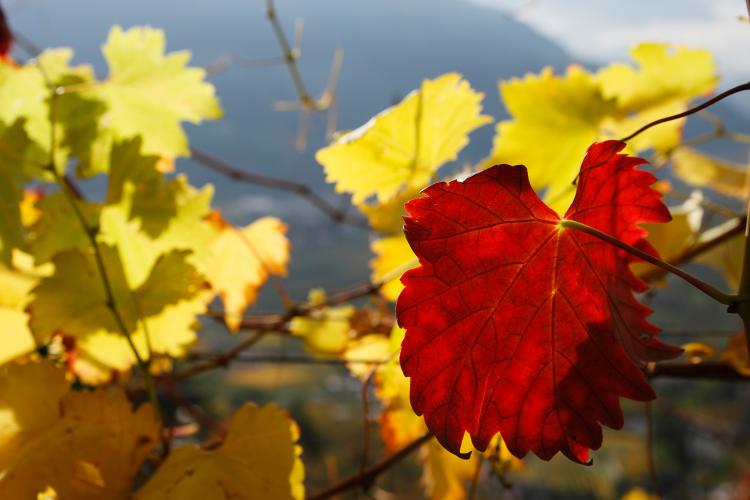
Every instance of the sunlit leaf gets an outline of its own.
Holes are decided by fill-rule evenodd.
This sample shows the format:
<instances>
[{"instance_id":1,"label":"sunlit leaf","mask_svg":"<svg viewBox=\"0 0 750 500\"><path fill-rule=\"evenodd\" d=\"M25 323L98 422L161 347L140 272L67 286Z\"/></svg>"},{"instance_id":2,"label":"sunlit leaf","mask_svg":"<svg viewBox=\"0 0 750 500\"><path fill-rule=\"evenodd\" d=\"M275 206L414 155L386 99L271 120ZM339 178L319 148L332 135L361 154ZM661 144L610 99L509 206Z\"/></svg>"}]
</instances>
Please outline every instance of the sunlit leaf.
<instances>
[{"instance_id":1,"label":"sunlit leaf","mask_svg":"<svg viewBox=\"0 0 750 500\"><path fill-rule=\"evenodd\" d=\"M529 74L522 78L516 78L500 83L500 95L512 118L498 124L491 157L483 161L483 165L488 167L497 164L523 164L527 166L531 185L537 191L546 189L545 198L550 206L561 214L572 200L575 190L573 183L578 173L580 162L590 144L599 138L601 121L615 110L614 103L603 96L602 91L594 76L578 66L571 66L564 75L554 75L552 68L546 68L539 74Z\"/></svg>"},{"instance_id":2,"label":"sunlit leaf","mask_svg":"<svg viewBox=\"0 0 750 500\"><path fill-rule=\"evenodd\" d=\"M85 251L73 250L57 254L53 259L55 274L42 280L33 292L34 297L29 305L31 329L38 342L47 342L56 334L74 337L78 355L105 373L109 370L128 370L136 361L119 322L108 305L108 299L95 257L90 249ZM175 251L159 258L143 284L131 291L116 250L110 246L99 245L116 306L127 332L142 358L147 359L149 352L181 356L187 346L195 340L196 315L204 313L206 297L203 280L192 266L186 262L186 252Z\"/></svg>"},{"instance_id":3,"label":"sunlit leaf","mask_svg":"<svg viewBox=\"0 0 750 500\"><path fill-rule=\"evenodd\" d=\"M269 275L285 276L290 254L290 244L285 236L286 227L278 218L264 217L243 228L236 228L218 217L211 219L219 233L210 246L209 263L206 270L206 275L213 290L220 295L224 304L225 323L233 331L238 331L244 310L255 302L258 292L267 279Z\"/></svg>"},{"instance_id":4,"label":"sunlit leaf","mask_svg":"<svg viewBox=\"0 0 750 500\"><path fill-rule=\"evenodd\" d=\"M403 233L392 236L383 237L372 242L371 247L376 256L370 263L372 271L371 280L376 283L387 280L381 288L381 292L385 298L394 302L403 288L400 280L401 274L419 264Z\"/></svg>"},{"instance_id":5,"label":"sunlit leaf","mask_svg":"<svg viewBox=\"0 0 750 500\"><path fill-rule=\"evenodd\" d=\"M61 498L90 499L127 497L134 477L144 458L157 441L158 425L148 404L143 405L135 412L121 390L101 389L94 392L70 390L63 371L46 363L29 363L24 365L10 364L0 368L0 498L36 498L38 493L51 487Z\"/></svg>"},{"instance_id":6,"label":"sunlit leaf","mask_svg":"<svg viewBox=\"0 0 750 500\"><path fill-rule=\"evenodd\" d=\"M304 469L300 459L301 447L297 445L298 431L296 424L273 403L258 409L254 404L246 403L233 416L226 436L220 446L206 449L191 445L184 445L174 450L153 476L135 495L135 500L191 500L204 500L216 498L259 498L301 500L304 496Z\"/></svg>"},{"instance_id":7,"label":"sunlit leaf","mask_svg":"<svg viewBox=\"0 0 750 500\"><path fill-rule=\"evenodd\" d=\"M597 75L605 97L615 99L620 117L608 124L614 137L623 137L653 120L684 111L692 100L710 93L718 80L715 63L710 52L703 50L694 50L679 46L675 48L659 43L642 43L629 52L637 67L622 63L615 63L600 70ZM636 152L654 147L658 152L668 152L679 143L684 119L663 124L643 133L630 142Z\"/></svg>"},{"instance_id":8,"label":"sunlit leaf","mask_svg":"<svg viewBox=\"0 0 750 500\"><path fill-rule=\"evenodd\" d=\"M324 167L328 182L335 183L336 192L351 192L354 204L360 204L374 195L381 203L390 200L405 188L421 188L427 184L440 166L456 158L459 152L468 142L468 133L491 121L490 117L481 115L482 94L473 90L459 74L449 73L432 80L425 80L417 91L411 93L400 103L384 111L360 128L341 136L331 145L317 152L316 158Z\"/></svg>"},{"instance_id":9,"label":"sunlit leaf","mask_svg":"<svg viewBox=\"0 0 750 500\"><path fill-rule=\"evenodd\" d=\"M700 187L707 187L725 195L743 199L747 193L747 167L731 163L699 152L693 148L685 147L679 147L671 154L672 169L681 179L692 185Z\"/></svg>"},{"instance_id":10,"label":"sunlit leaf","mask_svg":"<svg viewBox=\"0 0 750 500\"><path fill-rule=\"evenodd\" d=\"M206 119L218 119L223 114L214 93L214 87L205 81L205 71L199 68L187 66L191 53L183 51L165 54L165 37L162 31L147 27L137 27L124 31L116 25L110 32L108 39L102 49L109 68L108 79L88 90L86 94L106 102L106 111L101 117L99 124L99 134L105 136L110 135L115 141L140 136L143 140L142 148L144 153L172 158L189 154L187 140L181 122L199 123ZM92 163L88 165L88 172L103 171L107 167Z\"/></svg>"},{"instance_id":11,"label":"sunlit leaf","mask_svg":"<svg viewBox=\"0 0 750 500\"><path fill-rule=\"evenodd\" d=\"M346 349L352 337L352 328L350 324L350 320L355 311L354 306L350 305L335 307L322 306L322 301L325 300L325 295L316 294L311 292L311 298L308 302L314 307L308 315L294 317L290 322L289 326L293 335L303 338L306 348L315 354L328 355L340 354ZM318 295L317 304L313 297Z\"/></svg>"}]
</instances>

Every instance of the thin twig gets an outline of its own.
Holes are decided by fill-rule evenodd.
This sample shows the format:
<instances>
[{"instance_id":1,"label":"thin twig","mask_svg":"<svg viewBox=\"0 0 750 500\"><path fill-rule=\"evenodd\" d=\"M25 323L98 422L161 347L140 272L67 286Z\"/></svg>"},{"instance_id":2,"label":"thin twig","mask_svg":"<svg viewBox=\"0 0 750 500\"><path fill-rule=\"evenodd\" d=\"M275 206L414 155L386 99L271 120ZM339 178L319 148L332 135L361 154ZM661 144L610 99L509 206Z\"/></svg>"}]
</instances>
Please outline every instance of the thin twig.
<instances>
[{"instance_id":1,"label":"thin twig","mask_svg":"<svg viewBox=\"0 0 750 500\"><path fill-rule=\"evenodd\" d=\"M330 487L323 491L308 497L307 500L323 500L334 496L340 493L356 487L360 486L366 489L371 486L375 479L394 465L418 449L433 437L432 432L427 432L385 459L366 470L350 477Z\"/></svg>"},{"instance_id":2,"label":"thin twig","mask_svg":"<svg viewBox=\"0 0 750 500\"><path fill-rule=\"evenodd\" d=\"M369 229L369 223L364 219L352 215L336 207L305 184L283 179L250 172L230 164L196 147L191 147L191 158L201 165L232 179L264 187L288 192L298 195L316 207L336 222Z\"/></svg>"},{"instance_id":3,"label":"thin twig","mask_svg":"<svg viewBox=\"0 0 750 500\"><path fill-rule=\"evenodd\" d=\"M253 335L241 342L236 346L228 351L215 357L211 360L193 365L181 371L166 375L158 378L157 382L161 384L164 383L174 383L204 372L221 367L227 367L247 349L251 347L263 338L267 331L258 331Z\"/></svg>"},{"instance_id":4,"label":"thin twig","mask_svg":"<svg viewBox=\"0 0 750 500\"><path fill-rule=\"evenodd\" d=\"M748 82L729 89L699 105L682 112L655 120L643 126L631 134L621 139L622 142L626 142L632 139L641 133L657 125L667 122L686 117L705 109L722 100L732 95L743 91L750 90L750 82Z\"/></svg>"}]
</instances>

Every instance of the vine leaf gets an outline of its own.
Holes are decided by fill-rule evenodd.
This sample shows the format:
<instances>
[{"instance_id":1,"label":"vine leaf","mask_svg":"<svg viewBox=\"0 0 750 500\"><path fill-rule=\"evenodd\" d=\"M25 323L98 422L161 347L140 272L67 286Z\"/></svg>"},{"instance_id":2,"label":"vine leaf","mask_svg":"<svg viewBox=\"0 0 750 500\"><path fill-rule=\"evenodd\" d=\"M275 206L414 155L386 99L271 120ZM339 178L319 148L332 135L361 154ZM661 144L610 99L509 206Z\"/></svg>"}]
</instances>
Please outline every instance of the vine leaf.
<instances>
[{"instance_id":1,"label":"vine leaf","mask_svg":"<svg viewBox=\"0 0 750 500\"><path fill-rule=\"evenodd\" d=\"M642 43L630 49L630 55L637 67L622 63L614 63L600 70L597 75L605 97L615 99L618 117L606 124L615 137L623 137L639 127L656 119L685 111L692 99L711 93L717 82L716 65L710 51L689 49L681 46L674 47L661 43ZM679 144L685 119L679 119L646 131L628 142L635 152L653 148L659 153L667 153Z\"/></svg>"},{"instance_id":2,"label":"vine leaf","mask_svg":"<svg viewBox=\"0 0 750 500\"><path fill-rule=\"evenodd\" d=\"M353 305L348 305L333 307L325 306L326 294L322 289L312 289L308 295L308 303L311 307L309 315L293 317L289 323L289 328L292 334L303 339L306 348L315 355L337 355L343 353L350 344L355 333L352 327L351 322L356 310Z\"/></svg>"},{"instance_id":3,"label":"vine leaf","mask_svg":"<svg viewBox=\"0 0 750 500\"><path fill-rule=\"evenodd\" d=\"M744 199L747 193L747 170L746 166L731 163L702 153L690 147L682 146L673 152L671 158L673 172L687 183L699 187L707 187L724 195Z\"/></svg>"},{"instance_id":4,"label":"vine leaf","mask_svg":"<svg viewBox=\"0 0 750 500\"><path fill-rule=\"evenodd\" d=\"M398 322L407 330L400 359L404 374L411 378L411 404L417 414L424 414L427 425L448 450L458 455L464 433L469 432L476 448L483 451L499 430L512 454L521 457L530 451L547 460L560 451L573 460L586 463L590 449L599 449L602 439L601 424L618 429L624 424L618 397L643 401L655 397L637 362L677 357L681 350L655 339L658 329L646 320L651 311L637 301L633 294L647 288L628 268L635 257L599 239L562 225L560 217L531 190L525 167L500 165L481 172L463 182L437 183L424 190L424 196L408 202L405 233L422 266L403 275L404 290L397 301ZM576 196L564 218L583 223L655 255L638 223L668 221L670 217L657 192L650 188L656 177L634 168L645 161L617 153L625 144L615 140L592 144L582 164Z\"/></svg>"},{"instance_id":5,"label":"vine leaf","mask_svg":"<svg viewBox=\"0 0 750 500\"><path fill-rule=\"evenodd\" d=\"M226 323L229 329L236 332L239 328L244 310L255 301L260 289L271 274L279 276L286 275L291 246L285 235L287 229L281 220L273 217L263 217L243 228L236 228L225 221L217 214L213 214L210 219L218 233L210 245L206 275L213 290L222 298Z\"/></svg>"},{"instance_id":6,"label":"vine leaf","mask_svg":"<svg viewBox=\"0 0 750 500\"><path fill-rule=\"evenodd\" d=\"M83 95L106 103L106 110L99 118L99 134L87 152L82 152L83 159L82 170L87 173L106 172L106 165L92 163L92 159L102 159L101 150L114 140L130 139L139 136L143 138L142 150L144 154L172 158L189 155L187 138L181 126L181 122L199 123L206 119L218 119L223 115L213 86L205 81L205 69L187 66L191 56L188 50L165 54L165 37L163 31L145 27L137 27L124 31L117 25L111 31L102 51L109 67L109 74L107 80L88 89Z\"/></svg>"},{"instance_id":7,"label":"vine leaf","mask_svg":"<svg viewBox=\"0 0 750 500\"><path fill-rule=\"evenodd\" d=\"M35 267L30 255L16 251L13 256L13 266L0 265L0 282L2 286L0 290L0 350L0 365L26 354L33 352L37 347L28 325L28 315L24 310L30 299L30 292L42 276L50 270L45 267Z\"/></svg>"},{"instance_id":8,"label":"vine leaf","mask_svg":"<svg viewBox=\"0 0 750 500\"><path fill-rule=\"evenodd\" d=\"M416 258L404 237L403 233L383 237L372 242L370 247L376 256L370 263L372 271L371 277L372 281L377 283L390 276L392 278L384 283L380 291L385 298L394 302L403 288L398 276L394 276L394 272L407 270L416 265Z\"/></svg>"},{"instance_id":9,"label":"vine leaf","mask_svg":"<svg viewBox=\"0 0 750 500\"><path fill-rule=\"evenodd\" d=\"M135 362L134 356L109 305L93 252L89 249L63 251L53 258L55 273L41 280L32 292L33 298L29 305L31 331L39 343L46 343L58 334L75 339L75 371L81 375L85 369L90 382L105 380L112 370L127 371ZM144 283L134 290L130 286L117 250L101 243L99 247L117 307L133 342L143 358L148 358L149 353L164 353L174 357L184 354L186 347L195 340L196 315L204 313L208 297L204 281L195 269L186 260L188 251L172 251L157 260Z\"/></svg>"},{"instance_id":10,"label":"vine leaf","mask_svg":"<svg viewBox=\"0 0 750 500\"><path fill-rule=\"evenodd\" d=\"M136 473L147 454L157 442L158 426L149 403L142 405L134 412L122 389L100 389L93 392L70 390L64 371L47 363L28 362L24 364L12 363L0 368L0 484L0 497L5 498L37 498L36 494L51 486L61 498L91 499L100 498L126 498Z\"/></svg>"},{"instance_id":11,"label":"vine leaf","mask_svg":"<svg viewBox=\"0 0 750 500\"><path fill-rule=\"evenodd\" d=\"M589 145L598 139L602 121L615 111L614 103L603 96L602 91L594 76L579 66L570 66L564 75L554 75L552 68L546 68L539 74L528 74L523 79L516 78L500 83L500 94L512 118L498 123L490 157L482 162L487 167L500 163L524 163L528 168L528 173L531 184L537 190L546 189L546 200L552 200L551 207L561 213L569 205L572 195L571 184L577 173L581 156ZM539 137L546 137L545 142L540 144Z\"/></svg>"},{"instance_id":12,"label":"vine leaf","mask_svg":"<svg viewBox=\"0 0 750 500\"><path fill-rule=\"evenodd\" d=\"M174 450L151 478L135 495L135 500L198 498L242 498L255 497L279 499L300 500L304 497L304 468L300 459L301 447L296 444L299 433L297 425L273 403L260 408L247 402L234 414L225 438L219 447L203 449L193 445L186 445Z\"/></svg>"},{"instance_id":13,"label":"vine leaf","mask_svg":"<svg viewBox=\"0 0 750 500\"><path fill-rule=\"evenodd\" d=\"M425 80L419 90L412 92L400 103L384 111L363 126L338 138L334 143L318 152L315 157L324 167L328 182L335 183L337 192L351 192L353 202L359 205L372 196L380 203L388 202L404 188L421 188L427 184L435 172L445 163L456 159L458 153L468 142L468 133L491 121L491 117L480 114L483 94L475 91L458 73L449 73L432 80Z\"/></svg>"}]
</instances>

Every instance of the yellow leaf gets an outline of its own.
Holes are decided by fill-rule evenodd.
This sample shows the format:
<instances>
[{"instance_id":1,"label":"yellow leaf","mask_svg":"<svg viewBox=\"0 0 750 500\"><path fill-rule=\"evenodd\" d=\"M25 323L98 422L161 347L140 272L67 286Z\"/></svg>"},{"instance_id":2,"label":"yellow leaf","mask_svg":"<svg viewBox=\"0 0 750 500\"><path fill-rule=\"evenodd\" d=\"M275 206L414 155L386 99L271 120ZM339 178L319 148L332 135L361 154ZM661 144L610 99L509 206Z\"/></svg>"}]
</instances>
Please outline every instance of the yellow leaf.
<instances>
[{"instance_id":1,"label":"yellow leaf","mask_svg":"<svg viewBox=\"0 0 750 500\"><path fill-rule=\"evenodd\" d=\"M633 488L627 492L624 496L622 496L621 500L659 500L660 498L658 495L649 493L645 490L641 488Z\"/></svg>"},{"instance_id":2,"label":"yellow leaf","mask_svg":"<svg viewBox=\"0 0 750 500\"><path fill-rule=\"evenodd\" d=\"M175 449L152 477L135 495L135 500L193 500L205 500L217 498L264 498L277 500L288 499L301 500L304 496L304 469L300 459L301 449L296 443L298 436L296 424L273 403L259 409L253 404L247 403L234 414L225 439L218 448L208 449L187 445Z\"/></svg>"},{"instance_id":3,"label":"yellow leaf","mask_svg":"<svg viewBox=\"0 0 750 500\"><path fill-rule=\"evenodd\" d=\"M285 276L290 254L290 244L285 236L286 226L278 218L264 217L243 228L235 228L222 220L214 219L219 234L210 245L209 263L206 269L206 275L213 290L221 296L224 306L226 325L233 331L238 331L244 310L255 302L260 289L270 275Z\"/></svg>"},{"instance_id":4,"label":"yellow leaf","mask_svg":"<svg viewBox=\"0 0 750 500\"><path fill-rule=\"evenodd\" d=\"M183 121L198 123L205 119L221 118L222 112L214 93L214 87L205 81L205 71L201 68L187 67L191 54L186 51L165 54L165 39L163 31L145 27L137 27L124 31L117 25L110 32L102 51L109 67L109 76L102 84L92 87L85 95L105 102L107 110L99 120L99 134L103 136L109 134L115 141L139 136L143 138L142 153L172 158L189 154L187 139L181 125ZM90 164L89 172L105 171L107 166Z\"/></svg>"},{"instance_id":5,"label":"yellow leaf","mask_svg":"<svg viewBox=\"0 0 750 500\"><path fill-rule=\"evenodd\" d=\"M500 83L501 97L513 119L498 123L491 156L482 162L485 167L497 164L522 164L527 166L530 182L536 191L546 190L545 199L550 206L559 212L564 211L572 200L574 192L573 182L576 177L587 148L599 138L599 128L603 119L614 111L614 104L603 96L600 86L592 75L578 66L570 66L564 76L554 75L552 68L545 68L539 75L529 74L522 79L513 79Z\"/></svg>"},{"instance_id":6,"label":"yellow leaf","mask_svg":"<svg viewBox=\"0 0 750 500\"><path fill-rule=\"evenodd\" d=\"M742 269L742 265L744 253L744 235L740 234L731 238L696 256L694 262L707 265L716 269L721 272L725 279L731 290L738 290ZM721 234L731 225L735 224L735 221L728 221L728 222L710 229L703 232L697 244L713 239L716 235Z\"/></svg>"},{"instance_id":7,"label":"yellow leaf","mask_svg":"<svg viewBox=\"0 0 750 500\"><path fill-rule=\"evenodd\" d=\"M660 103L665 99L680 98L686 101L710 93L717 82L716 67L711 53L705 50L695 50L680 46L673 49L666 44L658 43L642 43L630 50L630 55L637 65L637 69L627 64L621 63L613 64L599 71L598 76L607 97L615 97L620 107L629 109L644 108Z\"/></svg>"},{"instance_id":8,"label":"yellow leaf","mask_svg":"<svg viewBox=\"0 0 750 500\"><path fill-rule=\"evenodd\" d=\"M75 337L77 353L83 360L101 369L103 379L110 370L127 370L134 364L135 358L116 318L110 308L96 261L91 251L72 250L58 254L53 260L55 271L53 275L43 279L33 292L34 297L29 306L31 330L39 342L47 342L56 334ZM127 282L117 251L111 247L99 245L117 309L133 342L142 358L148 359L149 352L167 354L174 357L184 354L186 346L195 340L196 316L205 312L204 283L196 271L186 260L186 252L177 250L158 259L144 284L132 291Z\"/></svg>"},{"instance_id":9,"label":"yellow leaf","mask_svg":"<svg viewBox=\"0 0 750 500\"><path fill-rule=\"evenodd\" d=\"M723 351L719 354L719 359L729 364L738 372L746 376L750 376L750 361L748 356L747 343L745 332L742 331L735 334L730 337L726 346Z\"/></svg>"},{"instance_id":10,"label":"yellow leaf","mask_svg":"<svg viewBox=\"0 0 750 500\"><path fill-rule=\"evenodd\" d=\"M63 193L58 192L44 198L36 204L41 214L31 228L32 237L31 244L31 250L37 262L42 263L49 262L55 254L67 250L86 247L90 245L90 241L68 200ZM101 208L99 204L78 201L77 204L88 226L95 227L98 221Z\"/></svg>"},{"instance_id":11,"label":"yellow leaf","mask_svg":"<svg viewBox=\"0 0 750 500\"><path fill-rule=\"evenodd\" d=\"M648 241L658 252L661 259L665 261L670 261L679 256L696 243L701 225L703 211L699 203L701 199L700 195L695 195L679 206L670 208L672 220L664 224L646 223L641 225L648 233ZM632 265L632 269L637 274L645 274L655 268L650 264L639 262ZM666 285L666 280L662 279L657 285Z\"/></svg>"},{"instance_id":12,"label":"yellow leaf","mask_svg":"<svg viewBox=\"0 0 750 500\"><path fill-rule=\"evenodd\" d=\"M418 261L402 232L396 235L384 237L373 242L370 247L377 256L369 262L372 270L371 280L377 283L387 279L381 288L382 295L390 301L395 301L403 288L400 278L403 273L418 265Z\"/></svg>"},{"instance_id":13,"label":"yellow leaf","mask_svg":"<svg viewBox=\"0 0 750 500\"><path fill-rule=\"evenodd\" d=\"M633 48L630 53L638 68L618 62L600 70L597 75L605 97L615 99L622 122L609 124L615 137L625 136L653 120L683 111L694 98L710 93L718 80L715 63L710 52L703 50L693 50L678 46L672 50L668 44L644 43ZM670 122L643 133L630 142L634 150L639 151L654 147L659 152L667 152L679 144L684 119Z\"/></svg>"},{"instance_id":14,"label":"yellow leaf","mask_svg":"<svg viewBox=\"0 0 750 500\"><path fill-rule=\"evenodd\" d=\"M37 500L58 500L58 496L56 491L51 486L47 486L45 489L37 494Z\"/></svg>"},{"instance_id":15,"label":"yellow leaf","mask_svg":"<svg viewBox=\"0 0 750 500\"><path fill-rule=\"evenodd\" d=\"M683 180L691 185L710 188L724 195L744 199L747 192L747 168L740 165L736 165L701 153L690 147L680 147L672 153L671 158L673 171Z\"/></svg>"},{"instance_id":16,"label":"yellow leaf","mask_svg":"<svg viewBox=\"0 0 750 500\"><path fill-rule=\"evenodd\" d=\"M343 357L349 362L347 366L350 372L355 376L363 380L368 376L373 367L377 366L377 363L390 361L393 356L399 351L397 347L395 353L389 337L381 334L370 334L354 340L347 345ZM361 360L366 361L372 360L378 362L374 364L357 362Z\"/></svg>"},{"instance_id":17,"label":"yellow leaf","mask_svg":"<svg viewBox=\"0 0 750 500\"><path fill-rule=\"evenodd\" d=\"M0 369L0 498L35 498L39 493L51 489L61 498L90 499L127 497L134 477L146 455L157 442L158 426L149 404L143 404L135 413L121 390L100 389L94 392L70 391L63 371L46 363L29 363L24 365L10 364Z\"/></svg>"},{"instance_id":18,"label":"yellow leaf","mask_svg":"<svg viewBox=\"0 0 750 500\"><path fill-rule=\"evenodd\" d=\"M390 233L401 232L404 224L403 217L406 213L404 206L406 202L419 196L419 189L405 189L386 202L380 203L362 203L356 206L367 217L371 227L373 230L385 233Z\"/></svg>"},{"instance_id":19,"label":"yellow leaf","mask_svg":"<svg viewBox=\"0 0 750 500\"><path fill-rule=\"evenodd\" d=\"M401 103L385 110L361 127L340 137L331 145L318 151L316 158L324 167L328 182L335 183L335 191L352 193L353 202L358 205L374 195L381 203L390 200L405 188L421 188L427 185L440 166L455 159L460 151L468 142L468 133L491 121L490 117L480 114L483 94L476 92L458 73L449 73L432 80L425 80L419 90L410 93Z\"/></svg>"},{"instance_id":20,"label":"yellow leaf","mask_svg":"<svg viewBox=\"0 0 750 500\"><path fill-rule=\"evenodd\" d=\"M10 264L14 247L23 250L27 247L21 212L19 206L22 200L22 185L24 180L23 169L24 160L30 146L30 142L24 130L22 121L17 121L11 126L6 126L0 120L0 263Z\"/></svg>"},{"instance_id":21,"label":"yellow leaf","mask_svg":"<svg viewBox=\"0 0 750 500\"><path fill-rule=\"evenodd\" d=\"M307 316L297 316L290 321L290 329L293 335L303 338L307 349L315 354L326 355L340 354L344 351L352 338L350 320L355 312L355 307L351 305L336 307L314 307ZM316 301L321 302L325 301L325 295L320 295L319 290L311 290L309 302L314 305Z\"/></svg>"},{"instance_id":22,"label":"yellow leaf","mask_svg":"<svg viewBox=\"0 0 750 500\"><path fill-rule=\"evenodd\" d=\"M422 458L425 463L422 480L426 493L431 499L440 500L462 500L467 498L467 489L465 483L473 477L480 459L478 453L473 453L471 457L467 460L459 458L446 450L435 440L431 440L427 445L422 454ZM465 445L470 446L465 436Z\"/></svg>"},{"instance_id":23,"label":"yellow leaf","mask_svg":"<svg viewBox=\"0 0 750 500\"><path fill-rule=\"evenodd\" d=\"M2 340L0 344L0 365L36 350L36 344L28 326L28 314L24 311L31 297L30 293L41 277L50 271L48 268L34 268L32 257L16 251L13 256L13 268L0 264L0 336Z\"/></svg>"},{"instance_id":24,"label":"yellow leaf","mask_svg":"<svg viewBox=\"0 0 750 500\"><path fill-rule=\"evenodd\" d=\"M141 285L159 257L173 250L189 250L188 262L204 275L207 265L210 241L215 237L215 230L204 220L210 213L210 203L213 193L212 185L196 191L182 175L168 181L157 169L159 159L154 156L143 156L140 152L140 141L136 140L114 145L111 157L111 169L106 204L100 212L98 240L118 248L129 284L133 288Z\"/></svg>"}]
</instances>

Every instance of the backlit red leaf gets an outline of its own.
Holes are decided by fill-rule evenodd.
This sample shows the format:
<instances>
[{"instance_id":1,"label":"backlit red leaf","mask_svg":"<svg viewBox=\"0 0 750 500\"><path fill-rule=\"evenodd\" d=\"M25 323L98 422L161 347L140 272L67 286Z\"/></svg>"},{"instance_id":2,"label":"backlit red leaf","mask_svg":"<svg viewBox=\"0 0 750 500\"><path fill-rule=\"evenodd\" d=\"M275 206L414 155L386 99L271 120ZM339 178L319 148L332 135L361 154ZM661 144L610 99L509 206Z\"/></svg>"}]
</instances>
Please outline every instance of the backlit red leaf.
<instances>
[{"instance_id":1,"label":"backlit red leaf","mask_svg":"<svg viewBox=\"0 0 750 500\"><path fill-rule=\"evenodd\" d=\"M642 401L656 397L638 363L675 357L681 351L654 338L658 330L646 320L651 311L633 296L647 288L629 269L633 256L589 234L562 226L560 217L540 200L530 187L525 166L498 165L464 180L432 185L407 205L405 235L422 264L402 277L405 288L397 302L398 321L407 331L401 354L402 371L411 379L411 403L446 449L458 455L464 431L469 432L476 447L482 451L499 431L513 454L520 457L530 451L547 460L560 451L573 460L587 462L589 450L601 447L603 425L618 429L624 424L619 397ZM652 253L639 222L667 222L671 216L653 188L654 175L635 169L645 161L617 153L625 146L617 140L592 144L582 164L576 196L564 218L577 221Z\"/></svg>"}]
</instances>

